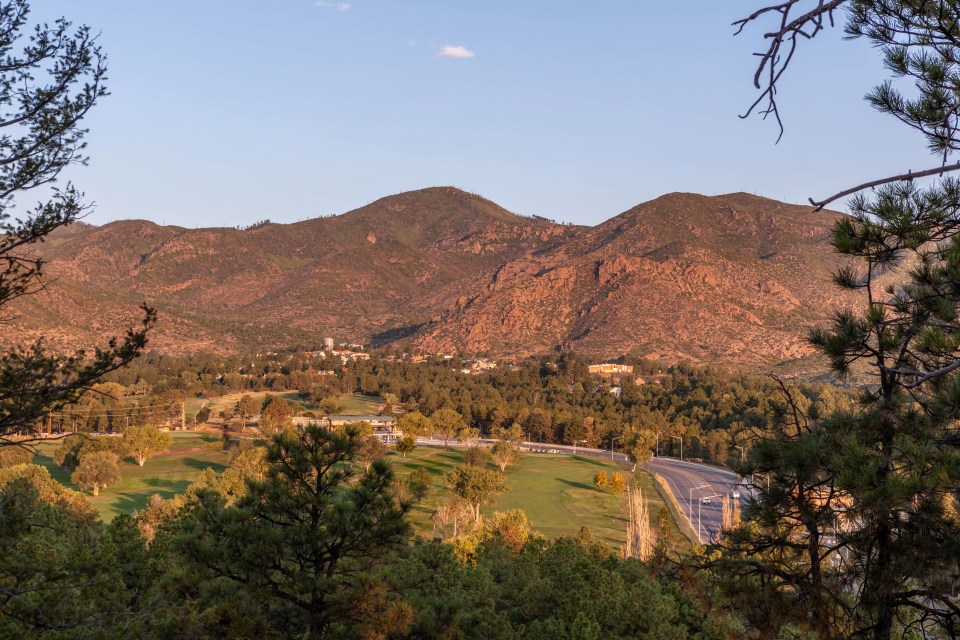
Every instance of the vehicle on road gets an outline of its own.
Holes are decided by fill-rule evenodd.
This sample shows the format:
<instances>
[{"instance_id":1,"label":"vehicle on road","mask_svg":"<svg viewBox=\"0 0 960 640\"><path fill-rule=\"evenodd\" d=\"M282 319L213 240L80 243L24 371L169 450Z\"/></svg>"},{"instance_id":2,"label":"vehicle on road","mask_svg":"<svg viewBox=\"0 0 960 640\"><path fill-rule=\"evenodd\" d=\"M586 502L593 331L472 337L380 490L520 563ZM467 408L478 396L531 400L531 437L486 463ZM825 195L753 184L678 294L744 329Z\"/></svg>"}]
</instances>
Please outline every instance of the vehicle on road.
<instances>
[{"instance_id":1,"label":"vehicle on road","mask_svg":"<svg viewBox=\"0 0 960 640\"><path fill-rule=\"evenodd\" d=\"M701 504L707 505L711 504L711 500L710 497L703 497L701 500Z\"/></svg>"},{"instance_id":2,"label":"vehicle on road","mask_svg":"<svg viewBox=\"0 0 960 640\"><path fill-rule=\"evenodd\" d=\"M741 496L739 491L734 491L731 495L733 499L735 499L739 500Z\"/></svg>"}]
</instances>

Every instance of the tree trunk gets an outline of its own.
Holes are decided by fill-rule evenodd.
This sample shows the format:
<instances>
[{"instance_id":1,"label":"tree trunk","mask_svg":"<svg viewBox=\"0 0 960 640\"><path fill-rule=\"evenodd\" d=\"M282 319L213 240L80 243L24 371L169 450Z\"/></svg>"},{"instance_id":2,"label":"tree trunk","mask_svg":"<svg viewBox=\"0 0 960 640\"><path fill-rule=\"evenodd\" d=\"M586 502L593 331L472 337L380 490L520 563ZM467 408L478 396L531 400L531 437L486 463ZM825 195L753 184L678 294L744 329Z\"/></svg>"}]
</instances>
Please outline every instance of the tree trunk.
<instances>
[{"instance_id":1,"label":"tree trunk","mask_svg":"<svg viewBox=\"0 0 960 640\"><path fill-rule=\"evenodd\" d=\"M98 496L99 494L99 485L95 484L94 483L92 490L94 496Z\"/></svg>"}]
</instances>

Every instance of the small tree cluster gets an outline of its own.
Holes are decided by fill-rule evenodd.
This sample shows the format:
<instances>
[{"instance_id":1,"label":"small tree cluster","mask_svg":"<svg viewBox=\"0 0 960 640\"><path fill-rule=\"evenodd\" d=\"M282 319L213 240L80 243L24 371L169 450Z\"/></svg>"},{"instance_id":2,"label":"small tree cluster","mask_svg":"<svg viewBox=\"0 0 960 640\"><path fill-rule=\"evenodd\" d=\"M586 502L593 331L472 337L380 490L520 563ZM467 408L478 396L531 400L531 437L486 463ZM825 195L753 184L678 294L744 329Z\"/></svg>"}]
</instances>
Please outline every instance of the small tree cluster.
<instances>
[{"instance_id":1,"label":"small tree cluster","mask_svg":"<svg viewBox=\"0 0 960 640\"><path fill-rule=\"evenodd\" d=\"M485 447L477 446L471 446L466 449L464 453L464 464L467 465L477 467L485 467L489 457L489 452Z\"/></svg>"},{"instance_id":2,"label":"small tree cluster","mask_svg":"<svg viewBox=\"0 0 960 640\"><path fill-rule=\"evenodd\" d=\"M594 474L594 484L597 489L603 491L618 495L624 492L626 485L623 475L619 472L610 473L603 471Z\"/></svg>"},{"instance_id":3,"label":"small tree cluster","mask_svg":"<svg viewBox=\"0 0 960 640\"><path fill-rule=\"evenodd\" d=\"M112 453L119 458L125 457L129 453L126 441L122 438L111 436L72 435L62 439L59 445L52 454L52 458L59 467L66 470L74 470L80 463L81 458L92 452L105 451Z\"/></svg>"},{"instance_id":4,"label":"small tree cluster","mask_svg":"<svg viewBox=\"0 0 960 640\"><path fill-rule=\"evenodd\" d=\"M260 421L260 427L265 436L273 436L292 428L292 422L293 412L288 402L282 398L276 397L270 400L262 410Z\"/></svg>"},{"instance_id":5,"label":"small tree cluster","mask_svg":"<svg viewBox=\"0 0 960 640\"><path fill-rule=\"evenodd\" d=\"M430 416L430 420L433 425L435 433L441 436L444 440L445 447L449 449L449 441L455 437L462 442L476 438L479 433L477 429L471 427L464 419L462 415L452 409L446 408L441 408L435 412Z\"/></svg>"}]
</instances>

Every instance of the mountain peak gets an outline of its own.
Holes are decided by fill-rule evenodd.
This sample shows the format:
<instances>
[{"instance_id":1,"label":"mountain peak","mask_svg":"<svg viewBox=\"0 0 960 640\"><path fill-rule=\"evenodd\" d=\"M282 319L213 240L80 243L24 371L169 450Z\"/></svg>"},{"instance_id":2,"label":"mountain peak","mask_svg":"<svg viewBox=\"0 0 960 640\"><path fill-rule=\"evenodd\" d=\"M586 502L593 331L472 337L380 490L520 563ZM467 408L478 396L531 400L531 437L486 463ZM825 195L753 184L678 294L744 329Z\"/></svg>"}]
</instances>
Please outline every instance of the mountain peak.
<instances>
[{"instance_id":1,"label":"mountain peak","mask_svg":"<svg viewBox=\"0 0 960 640\"><path fill-rule=\"evenodd\" d=\"M805 328L823 320L836 297L829 281L837 262L829 243L830 222L838 215L742 193L713 196L673 192L637 206L595 227L560 225L541 218L519 216L482 197L454 187L440 186L387 196L343 215L260 227L252 233L229 229L186 230L139 221L122 221L99 227L77 227L39 248L49 260L50 286L21 311L29 331L41 331L69 347L93 343L109 319L126 317L145 298L166 318L151 343L163 351L229 351L306 344L320 335L379 345L399 339L430 352L457 350L515 356L571 348L602 357L631 352L666 359L753 365L803 356L809 351Z\"/></svg>"}]
</instances>

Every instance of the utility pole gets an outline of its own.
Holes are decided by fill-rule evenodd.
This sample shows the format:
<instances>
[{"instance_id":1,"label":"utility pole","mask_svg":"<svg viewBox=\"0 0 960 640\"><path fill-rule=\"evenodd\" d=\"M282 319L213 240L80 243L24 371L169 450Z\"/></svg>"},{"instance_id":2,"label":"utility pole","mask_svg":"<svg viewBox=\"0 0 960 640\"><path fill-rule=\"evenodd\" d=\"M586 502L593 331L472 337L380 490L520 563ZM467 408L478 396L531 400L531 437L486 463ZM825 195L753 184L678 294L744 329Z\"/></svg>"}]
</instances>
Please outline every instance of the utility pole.
<instances>
[{"instance_id":1,"label":"utility pole","mask_svg":"<svg viewBox=\"0 0 960 640\"><path fill-rule=\"evenodd\" d=\"M702 543L702 529L701 510L703 502L703 499L710 498L720 498L719 494L712 496L707 496L701 499L698 504L698 540Z\"/></svg>"}]
</instances>

